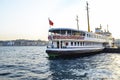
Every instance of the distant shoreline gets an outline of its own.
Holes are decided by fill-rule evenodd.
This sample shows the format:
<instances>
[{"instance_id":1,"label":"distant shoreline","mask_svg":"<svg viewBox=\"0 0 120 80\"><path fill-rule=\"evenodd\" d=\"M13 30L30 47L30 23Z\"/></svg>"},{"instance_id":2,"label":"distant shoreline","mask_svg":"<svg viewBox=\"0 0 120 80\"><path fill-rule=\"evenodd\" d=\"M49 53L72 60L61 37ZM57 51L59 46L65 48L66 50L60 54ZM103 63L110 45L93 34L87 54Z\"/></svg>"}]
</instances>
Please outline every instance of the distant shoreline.
<instances>
[{"instance_id":1,"label":"distant shoreline","mask_svg":"<svg viewBox=\"0 0 120 80\"><path fill-rule=\"evenodd\" d=\"M0 41L0 46L46 46L48 42L49 41L37 40L27 40L23 39L19 39L17 40L12 40L4 41Z\"/></svg>"}]
</instances>

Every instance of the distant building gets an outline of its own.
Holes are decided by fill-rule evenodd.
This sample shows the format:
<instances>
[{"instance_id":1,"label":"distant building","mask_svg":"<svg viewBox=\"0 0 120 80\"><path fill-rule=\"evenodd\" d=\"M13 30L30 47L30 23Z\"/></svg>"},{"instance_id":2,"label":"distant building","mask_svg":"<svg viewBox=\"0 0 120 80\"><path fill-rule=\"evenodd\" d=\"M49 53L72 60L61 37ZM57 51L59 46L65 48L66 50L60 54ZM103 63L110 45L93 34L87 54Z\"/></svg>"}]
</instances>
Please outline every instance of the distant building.
<instances>
[{"instance_id":1,"label":"distant building","mask_svg":"<svg viewBox=\"0 0 120 80\"><path fill-rule=\"evenodd\" d=\"M3 41L0 41L0 46L3 46Z\"/></svg>"},{"instance_id":2,"label":"distant building","mask_svg":"<svg viewBox=\"0 0 120 80\"><path fill-rule=\"evenodd\" d=\"M26 44L28 46L37 46L37 42L32 40L31 41L27 41Z\"/></svg>"},{"instance_id":3,"label":"distant building","mask_svg":"<svg viewBox=\"0 0 120 80\"><path fill-rule=\"evenodd\" d=\"M14 41L8 41L7 44L9 46L14 46Z\"/></svg>"},{"instance_id":4,"label":"distant building","mask_svg":"<svg viewBox=\"0 0 120 80\"><path fill-rule=\"evenodd\" d=\"M4 41L0 41L0 46L43 46L47 45L47 41L35 40L28 40L22 39L18 39L18 40Z\"/></svg>"}]
</instances>

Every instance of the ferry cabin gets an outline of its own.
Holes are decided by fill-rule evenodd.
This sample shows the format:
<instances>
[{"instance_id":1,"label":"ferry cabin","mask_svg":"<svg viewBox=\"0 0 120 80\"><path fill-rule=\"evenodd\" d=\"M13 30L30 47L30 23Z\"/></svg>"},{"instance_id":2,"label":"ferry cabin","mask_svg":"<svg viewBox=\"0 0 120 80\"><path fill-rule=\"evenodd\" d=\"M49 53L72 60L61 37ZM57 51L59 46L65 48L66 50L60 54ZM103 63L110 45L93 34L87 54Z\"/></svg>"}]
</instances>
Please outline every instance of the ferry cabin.
<instances>
[{"instance_id":1,"label":"ferry cabin","mask_svg":"<svg viewBox=\"0 0 120 80\"><path fill-rule=\"evenodd\" d=\"M58 48L58 49L63 48L70 48L85 47L95 47L104 48L106 45L106 43L109 44L107 43L109 39L105 36L93 33L94 32L90 32L78 30L67 28L51 28L49 31L49 37L48 35L49 43L47 47L50 48L55 48L53 49Z\"/></svg>"}]
</instances>

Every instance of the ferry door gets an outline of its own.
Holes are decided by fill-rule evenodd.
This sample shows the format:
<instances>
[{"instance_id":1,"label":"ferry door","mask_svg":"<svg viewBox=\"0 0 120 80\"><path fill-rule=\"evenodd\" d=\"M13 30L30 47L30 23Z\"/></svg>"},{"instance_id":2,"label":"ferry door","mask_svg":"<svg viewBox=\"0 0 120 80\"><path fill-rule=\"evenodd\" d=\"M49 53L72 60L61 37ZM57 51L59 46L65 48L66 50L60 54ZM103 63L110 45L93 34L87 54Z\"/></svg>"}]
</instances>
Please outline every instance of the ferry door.
<instances>
[{"instance_id":1,"label":"ferry door","mask_svg":"<svg viewBox=\"0 0 120 80\"><path fill-rule=\"evenodd\" d=\"M59 41L57 41L57 48L59 48Z\"/></svg>"},{"instance_id":2,"label":"ferry door","mask_svg":"<svg viewBox=\"0 0 120 80\"><path fill-rule=\"evenodd\" d=\"M62 49L62 41L60 41L60 46Z\"/></svg>"},{"instance_id":3,"label":"ferry door","mask_svg":"<svg viewBox=\"0 0 120 80\"><path fill-rule=\"evenodd\" d=\"M62 41L57 41L57 48L62 48Z\"/></svg>"}]
</instances>

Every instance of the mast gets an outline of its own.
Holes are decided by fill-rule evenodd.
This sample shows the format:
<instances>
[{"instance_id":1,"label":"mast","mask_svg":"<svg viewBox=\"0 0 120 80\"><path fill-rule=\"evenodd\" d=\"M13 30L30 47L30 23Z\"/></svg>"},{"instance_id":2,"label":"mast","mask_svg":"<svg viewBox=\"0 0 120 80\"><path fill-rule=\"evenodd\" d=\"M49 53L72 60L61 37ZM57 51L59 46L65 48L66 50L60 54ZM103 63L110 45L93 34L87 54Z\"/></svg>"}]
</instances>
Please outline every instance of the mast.
<instances>
[{"instance_id":1,"label":"mast","mask_svg":"<svg viewBox=\"0 0 120 80\"><path fill-rule=\"evenodd\" d=\"M77 22L79 22L78 18L78 14L76 17L77 24L77 28L79 31L79 23Z\"/></svg>"},{"instance_id":2,"label":"mast","mask_svg":"<svg viewBox=\"0 0 120 80\"><path fill-rule=\"evenodd\" d=\"M107 32L109 32L108 27L108 23L107 26Z\"/></svg>"},{"instance_id":3,"label":"mast","mask_svg":"<svg viewBox=\"0 0 120 80\"><path fill-rule=\"evenodd\" d=\"M88 32L90 32L90 28L89 19L89 13L88 2L86 2L87 6L86 9L87 7L87 15L88 27Z\"/></svg>"}]
</instances>

